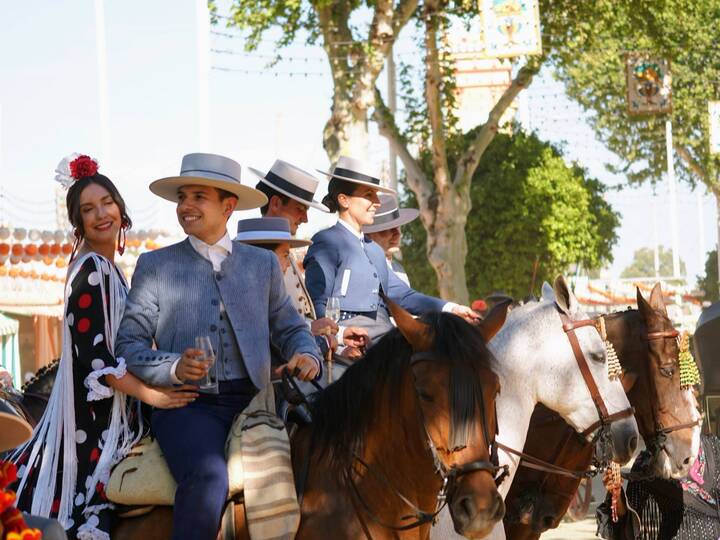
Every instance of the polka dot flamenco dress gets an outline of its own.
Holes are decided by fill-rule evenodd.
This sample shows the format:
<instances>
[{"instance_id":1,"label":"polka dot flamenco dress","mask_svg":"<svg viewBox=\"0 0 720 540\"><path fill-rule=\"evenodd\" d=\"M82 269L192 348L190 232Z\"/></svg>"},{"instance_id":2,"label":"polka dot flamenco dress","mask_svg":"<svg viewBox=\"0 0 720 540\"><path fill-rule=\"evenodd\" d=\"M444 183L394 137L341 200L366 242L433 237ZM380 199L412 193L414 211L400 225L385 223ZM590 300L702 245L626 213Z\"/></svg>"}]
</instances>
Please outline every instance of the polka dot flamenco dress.
<instances>
[{"instance_id":1,"label":"polka dot flamenco dress","mask_svg":"<svg viewBox=\"0 0 720 540\"><path fill-rule=\"evenodd\" d=\"M67 360L66 353L70 353L72 368L65 372L72 381L74 428L73 441L77 463L74 486L67 486L68 481L62 479L68 453L65 446L67 430L63 431L61 448L49 449L48 441L52 436L42 432L43 422L37 427L32 441L25 446L17 461L22 482L18 505L22 510L42 515L48 513L37 501L33 502L43 482L37 483L42 469L53 461L43 454L49 452L59 454L53 497L50 501L49 517L60 518L70 538L93 539L108 539L111 530L112 506L106 497L104 489L108 478L110 466L118 460L136 438L132 429L134 415L128 413L128 405L123 394L117 396L104 377L109 374L119 378L127 372L123 358L116 359L112 353L114 340L127 291L127 285L121 271L113 264L96 254L91 254L76 263L70 284L66 291L65 315L66 319L65 338L70 337L70 347L63 346L61 365ZM66 495L65 514L60 516L64 482ZM57 382L52 394L62 391ZM121 417L113 425L113 414ZM123 424L119 430L110 426ZM62 403L62 397L58 396L56 403ZM33 454L34 447L41 448Z\"/></svg>"}]
</instances>

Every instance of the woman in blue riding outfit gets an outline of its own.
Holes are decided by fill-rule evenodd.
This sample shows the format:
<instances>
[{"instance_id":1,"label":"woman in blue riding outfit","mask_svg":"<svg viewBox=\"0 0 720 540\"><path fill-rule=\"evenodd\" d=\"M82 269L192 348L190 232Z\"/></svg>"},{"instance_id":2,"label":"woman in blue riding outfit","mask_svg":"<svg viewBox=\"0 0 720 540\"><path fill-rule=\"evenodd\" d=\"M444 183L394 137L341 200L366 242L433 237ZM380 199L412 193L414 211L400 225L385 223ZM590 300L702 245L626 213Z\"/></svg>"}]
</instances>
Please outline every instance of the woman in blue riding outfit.
<instances>
[{"instance_id":1,"label":"woman in blue riding outfit","mask_svg":"<svg viewBox=\"0 0 720 540\"><path fill-rule=\"evenodd\" d=\"M381 291L388 297L415 315L433 311L450 311L471 321L478 317L470 308L422 294L412 289L387 268L383 248L363 235L362 227L373 223L375 214L380 205L378 192L395 194L394 190L380 186L380 177L367 163L342 155L330 173L323 173L330 177L328 194L322 201L331 211L339 213L337 224L316 234L304 260L306 285L318 317L324 317L328 297L339 297L341 313L340 320L341 326L351 325L366 328L373 342L393 328L389 313L380 295Z\"/></svg>"},{"instance_id":2,"label":"woman in blue riding outfit","mask_svg":"<svg viewBox=\"0 0 720 540\"><path fill-rule=\"evenodd\" d=\"M140 435L136 410L128 395L160 408L183 407L197 396L187 387L161 389L149 386L127 371L124 359L114 356L114 343L124 306L128 287L123 273L114 263L115 252L123 253L125 232L132 225L123 200L114 184L97 170L98 164L88 156L74 154L64 159L58 166L56 179L68 190L66 200L69 221L73 227L76 240L66 281L62 349L57 377L45 413L35 429L31 440L15 452L13 459L18 466L19 486L17 490L19 508L38 516L56 518L72 538L100 540L109 539L113 505L105 498L104 488L112 465L125 454Z\"/></svg>"}]
</instances>

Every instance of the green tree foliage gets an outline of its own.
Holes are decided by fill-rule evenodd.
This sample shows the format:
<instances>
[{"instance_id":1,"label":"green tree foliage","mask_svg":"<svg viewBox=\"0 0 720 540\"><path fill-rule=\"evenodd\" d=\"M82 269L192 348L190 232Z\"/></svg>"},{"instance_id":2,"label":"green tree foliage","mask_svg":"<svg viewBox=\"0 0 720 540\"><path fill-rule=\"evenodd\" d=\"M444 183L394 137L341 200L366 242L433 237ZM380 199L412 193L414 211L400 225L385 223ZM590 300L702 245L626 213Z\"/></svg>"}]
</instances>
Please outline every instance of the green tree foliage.
<instances>
[{"instance_id":1,"label":"green tree foliage","mask_svg":"<svg viewBox=\"0 0 720 540\"><path fill-rule=\"evenodd\" d=\"M713 302L720 300L720 297L718 285L719 280L718 273L718 267L717 250L713 250L708 253L707 259L705 265L705 272L704 276L698 276L698 286L705 294L704 299Z\"/></svg>"},{"instance_id":2,"label":"green tree foliage","mask_svg":"<svg viewBox=\"0 0 720 540\"><path fill-rule=\"evenodd\" d=\"M644 247L635 251L632 263L622 271L621 278L656 277L654 263L654 248ZM667 277L673 275L673 264L672 251L662 246L658 246L659 264L659 277ZM686 273L685 263L680 259L680 270L683 275Z\"/></svg>"},{"instance_id":3,"label":"green tree foliage","mask_svg":"<svg viewBox=\"0 0 720 540\"><path fill-rule=\"evenodd\" d=\"M719 177L720 157L709 155L708 100L720 100L720 2L716 0L663 0L620 2L613 0L597 0L591 3L595 12L592 17L567 27L564 38L549 54L558 76L566 85L567 93L587 110L594 112L592 124L600 139L624 161L620 172L625 173L630 182L658 181L666 168L665 131L666 115L632 117L627 114L624 54L629 51L648 52L668 58L671 62L673 105L672 118L676 172L680 178L690 182L703 181L718 195L720 191Z\"/></svg>"},{"instance_id":4,"label":"green tree foliage","mask_svg":"<svg viewBox=\"0 0 720 540\"><path fill-rule=\"evenodd\" d=\"M604 185L587 175L580 166L567 166L558 149L532 135L517 132L512 135L498 134L491 143L472 180L471 190L472 208L466 228L468 247L466 269L471 299L482 297L495 290L502 290L520 299L529 294L534 265L539 261L534 291L536 295L543 281L550 281L576 263L586 268L596 268L612 260L611 250L617 239L616 230L620 218L603 198ZM414 286L429 293L437 291L437 281L425 255L425 232L418 220L403 228L403 263ZM405 203L411 206L414 202L411 196ZM470 139L474 133L470 132L465 137Z\"/></svg>"}]
</instances>

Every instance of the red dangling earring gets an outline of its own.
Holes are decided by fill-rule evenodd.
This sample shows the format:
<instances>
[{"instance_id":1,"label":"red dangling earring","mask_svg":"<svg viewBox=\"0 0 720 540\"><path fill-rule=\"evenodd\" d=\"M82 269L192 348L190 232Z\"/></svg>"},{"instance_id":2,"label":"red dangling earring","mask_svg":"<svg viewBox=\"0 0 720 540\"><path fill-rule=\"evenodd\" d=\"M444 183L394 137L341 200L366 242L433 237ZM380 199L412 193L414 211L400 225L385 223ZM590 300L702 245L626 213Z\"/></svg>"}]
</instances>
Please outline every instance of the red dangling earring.
<instances>
[{"instance_id":1,"label":"red dangling earring","mask_svg":"<svg viewBox=\"0 0 720 540\"><path fill-rule=\"evenodd\" d=\"M77 228L75 228L73 232L73 234L75 239L73 243L71 254L69 262L73 261L77 252L81 241L80 234Z\"/></svg>"},{"instance_id":2,"label":"red dangling earring","mask_svg":"<svg viewBox=\"0 0 720 540\"><path fill-rule=\"evenodd\" d=\"M127 221L123 220L119 231L118 238L118 243L117 250L121 257L124 253L126 244L126 239Z\"/></svg>"}]
</instances>

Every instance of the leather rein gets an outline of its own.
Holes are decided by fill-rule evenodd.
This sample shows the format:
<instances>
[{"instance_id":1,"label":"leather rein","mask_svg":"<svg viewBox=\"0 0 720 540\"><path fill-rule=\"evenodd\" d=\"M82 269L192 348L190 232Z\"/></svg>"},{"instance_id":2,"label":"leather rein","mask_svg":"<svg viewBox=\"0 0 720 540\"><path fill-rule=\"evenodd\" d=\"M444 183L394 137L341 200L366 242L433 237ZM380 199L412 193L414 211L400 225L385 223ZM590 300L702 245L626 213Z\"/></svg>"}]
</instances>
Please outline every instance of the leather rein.
<instances>
[{"instance_id":1,"label":"leather rein","mask_svg":"<svg viewBox=\"0 0 720 540\"><path fill-rule=\"evenodd\" d=\"M365 471L383 484L411 510L410 514L401 517L402 520L415 520L404 525L396 525L384 522L372 510L361 494L353 477L353 473L350 467L344 471L344 478L350 488L353 506L366 538L372 540L372 536L362 514L361 509L374 522L382 527L396 532L405 531L434 522L437 516L452 499L458 479L465 475L479 471L486 471L494 477L496 485L500 485L508 474L508 465L498 466L497 444L495 437L489 437L485 413L485 402L482 391L480 391L480 409L483 416L482 428L485 442L490 441L490 460L478 460L458 466L446 467L441 459L438 451L429 434L421 408L417 407L420 421L424 431L427 446L433 458L436 475L440 476L443 485L437 495L435 511L428 512L421 509L395 488L382 472L375 470L358 455L353 455L354 462L361 466ZM421 352L411 355L410 365L414 365L424 361L431 361L435 358L431 353ZM456 448L449 451L450 455L464 448ZM496 415L496 435L498 430Z\"/></svg>"}]
</instances>

